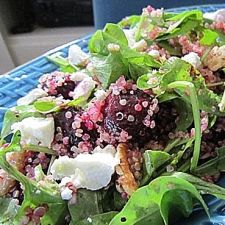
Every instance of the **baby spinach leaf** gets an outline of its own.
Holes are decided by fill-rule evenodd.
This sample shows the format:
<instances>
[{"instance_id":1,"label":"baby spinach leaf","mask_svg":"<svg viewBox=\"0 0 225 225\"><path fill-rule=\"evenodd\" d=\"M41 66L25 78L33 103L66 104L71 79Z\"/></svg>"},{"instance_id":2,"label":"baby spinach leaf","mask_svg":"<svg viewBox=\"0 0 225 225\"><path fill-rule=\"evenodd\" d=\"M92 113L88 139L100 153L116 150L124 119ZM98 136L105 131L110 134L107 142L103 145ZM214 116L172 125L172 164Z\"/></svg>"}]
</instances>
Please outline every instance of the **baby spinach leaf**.
<instances>
[{"instance_id":1,"label":"baby spinach leaf","mask_svg":"<svg viewBox=\"0 0 225 225\"><path fill-rule=\"evenodd\" d=\"M185 180L181 178L170 176L163 176L155 179L148 185L138 189L130 198L128 202L120 213L116 215L110 223L110 225L117 225L124 224L122 225L139 224L145 224L140 222L143 220L150 222L155 225L158 221L158 224L164 224L168 225L169 205L172 203L174 207L176 205L176 209L186 217L191 211L191 199L200 202L208 215L208 209L202 198L197 190L194 185ZM182 200L185 202L189 202L186 209L180 209L180 204ZM168 197L170 193L174 196L176 195L179 200L176 204L172 198ZM160 214L157 213L160 212Z\"/></svg>"},{"instance_id":2,"label":"baby spinach leaf","mask_svg":"<svg viewBox=\"0 0 225 225\"><path fill-rule=\"evenodd\" d=\"M3 126L1 132L1 138L4 138L10 134L11 134L12 130L11 129L12 124L19 122L28 117L43 117L43 115L36 111L33 105L23 105L21 106L17 106L10 109L5 113L3 122Z\"/></svg>"},{"instance_id":3,"label":"baby spinach leaf","mask_svg":"<svg viewBox=\"0 0 225 225\"><path fill-rule=\"evenodd\" d=\"M69 225L108 225L112 219L113 219L115 215L116 216L118 212L111 211L111 212L104 213L91 216L88 217L88 219L83 220L76 223L73 223L73 222Z\"/></svg>"},{"instance_id":4,"label":"baby spinach leaf","mask_svg":"<svg viewBox=\"0 0 225 225\"><path fill-rule=\"evenodd\" d=\"M69 211L72 219L72 223L75 224L76 224L80 221L86 220L91 216L97 215L102 213L103 211L101 206L102 196L101 192L99 191L91 191L84 189L78 190L77 203L67 206L69 207Z\"/></svg>"},{"instance_id":5,"label":"baby spinach leaf","mask_svg":"<svg viewBox=\"0 0 225 225\"><path fill-rule=\"evenodd\" d=\"M0 198L0 224L3 225L9 225L13 224L13 221L17 212L19 208L19 205L18 205L16 200L15 199L7 198Z\"/></svg>"}]
</instances>

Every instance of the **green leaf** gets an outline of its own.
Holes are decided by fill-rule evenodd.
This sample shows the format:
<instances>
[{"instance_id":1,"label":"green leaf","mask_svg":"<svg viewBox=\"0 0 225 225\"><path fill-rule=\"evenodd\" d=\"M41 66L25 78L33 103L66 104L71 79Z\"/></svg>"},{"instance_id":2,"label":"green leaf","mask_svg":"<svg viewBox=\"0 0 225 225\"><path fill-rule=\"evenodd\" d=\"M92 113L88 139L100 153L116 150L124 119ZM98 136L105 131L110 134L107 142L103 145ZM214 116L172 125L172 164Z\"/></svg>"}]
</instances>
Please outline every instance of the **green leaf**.
<instances>
[{"instance_id":1,"label":"green leaf","mask_svg":"<svg viewBox=\"0 0 225 225\"><path fill-rule=\"evenodd\" d=\"M105 45L105 43L103 37L103 31L101 30L99 30L95 32L92 36L89 42L89 51L92 53L101 53L103 55L107 55L108 53L108 51Z\"/></svg>"},{"instance_id":2,"label":"green leaf","mask_svg":"<svg viewBox=\"0 0 225 225\"><path fill-rule=\"evenodd\" d=\"M176 121L176 130L179 131L185 131L192 125L193 121L192 107L191 107L190 103L185 101L181 99L176 99L172 102L174 102L176 110L178 114L178 119Z\"/></svg>"},{"instance_id":3,"label":"green leaf","mask_svg":"<svg viewBox=\"0 0 225 225\"><path fill-rule=\"evenodd\" d=\"M64 72L72 73L78 70L78 68L70 64L67 59L62 57L59 53L56 53L49 56L46 56L47 59L58 66L59 66L61 71Z\"/></svg>"},{"instance_id":4,"label":"green leaf","mask_svg":"<svg viewBox=\"0 0 225 225\"><path fill-rule=\"evenodd\" d=\"M160 86L163 88L167 88L167 85L175 81L191 81L192 79L190 75L191 67L192 66L188 63L178 58L174 57L173 59L167 61L161 66L160 71L163 75L162 80Z\"/></svg>"},{"instance_id":5,"label":"green leaf","mask_svg":"<svg viewBox=\"0 0 225 225\"><path fill-rule=\"evenodd\" d=\"M104 214L99 214L92 216L90 216L88 220L86 219L82 221L80 221L76 223L72 223L69 225L109 225L110 221L115 217L113 216L116 216L118 212L110 211L112 212L102 213Z\"/></svg>"},{"instance_id":6,"label":"green leaf","mask_svg":"<svg viewBox=\"0 0 225 225\"><path fill-rule=\"evenodd\" d=\"M189 182L193 185L195 186L195 188L203 194L209 194L214 196L217 198L225 200L225 188L223 188L217 185L204 181L201 179L197 177L193 176L192 175L180 172L176 172L172 175L178 178L179 178L183 179Z\"/></svg>"},{"instance_id":7,"label":"green leaf","mask_svg":"<svg viewBox=\"0 0 225 225\"><path fill-rule=\"evenodd\" d=\"M67 213L67 207L65 202L61 199L60 192L58 184L53 181L49 179L43 174L40 166L35 169L39 175L37 180L32 180L27 177L11 165L6 159L6 153L14 151L21 151L20 140L20 132L16 132L13 137L11 142L9 146L1 149L0 154L0 167L3 169L14 178L21 183L24 187L24 199L20 208L19 209L17 214L15 218L15 223L19 224L24 215L27 208L33 208L44 205L48 205L48 210L41 220L42 220L42 224L47 225L58 225L63 224L65 217Z\"/></svg>"},{"instance_id":8,"label":"green leaf","mask_svg":"<svg viewBox=\"0 0 225 225\"><path fill-rule=\"evenodd\" d=\"M171 158L170 154L166 153L168 152L159 151L147 150L144 154L144 159L146 170L149 176L151 177L156 170L165 163L168 162Z\"/></svg>"},{"instance_id":9,"label":"green leaf","mask_svg":"<svg viewBox=\"0 0 225 225\"><path fill-rule=\"evenodd\" d=\"M158 85L158 82L157 84L152 86L152 85L148 83L150 76L149 78L149 74L145 74L141 76L140 76L137 81L137 87L141 90L146 90Z\"/></svg>"},{"instance_id":10,"label":"green leaf","mask_svg":"<svg viewBox=\"0 0 225 225\"><path fill-rule=\"evenodd\" d=\"M41 113L46 114L54 112L57 112L62 108L70 106L73 107L84 107L84 106L86 103L87 99L84 99L86 98L82 96L77 99L72 100L67 102L68 103L62 103L61 105L57 105L55 102L51 101L39 101L39 100L35 102L34 103L33 105L36 110Z\"/></svg>"},{"instance_id":11,"label":"green leaf","mask_svg":"<svg viewBox=\"0 0 225 225\"><path fill-rule=\"evenodd\" d=\"M216 148L217 155L218 156L214 158L197 167L195 174L199 176L210 175L214 175L225 171L225 162L224 164L225 158L225 147L221 147L217 149Z\"/></svg>"},{"instance_id":12,"label":"green leaf","mask_svg":"<svg viewBox=\"0 0 225 225\"><path fill-rule=\"evenodd\" d=\"M107 56L93 55L95 56L91 57L91 61L94 67L92 73L93 71L92 75L96 76L101 83L104 88L107 88L111 83L116 81L121 75L127 75L128 73L128 68L125 66L120 53L111 53Z\"/></svg>"},{"instance_id":13,"label":"green leaf","mask_svg":"<svg viewBox=\"0 0 225 225\"><path fill-rule=\"evenodd\" d=\"M193 81L194 84L196 88L198 97L199 105L200 109L211 114L221 116L225 115L225 113L221 112L220 111L218 106L221 100L221 97L212 91L207 88L204 78L201 76L197 76Z\"/></svg>"},{"instance_id":14,"label":"green leaf","mask_svg":"<svg viewBox=\"0 0 225 225\"><path fill-rule=\"evenodd\" d=\"M89 51L92 53L98 53L104 55L108 55L108 53L109 53L107 48L108 44L114 43L112 44L117 44L121 47L125 46L126 47L128 46L128 42L126 37L123 31L120 27L119 25L108 23L105 27L103 31L97 31L92 37L89 43Z\"/></svg>"},{"instance_id":15,"label":"green leaf","mask_svg":"<svg viewBox=\"0 0 225 225\"><path fill-rule=\"evenodd\" d=\"M142 16L137 15L133 15L131 16L125 17L125 18L121 20L118 24L121 28L125 28L127 27L132 28L137 25L137 24L140 20L140 17Z\"/></svg>"},{"instance_id":16,"label":"green leaf","mask_svg":"<svg viewBox=\"0 0 225 225\"><path fill-rule=\"evenodd\" d=\"M207 207L199 193L195 187L190 183L184 179L171 176L163 176L155 179L148 185L144 187L140 188L132 195L123 209L120 213L116 215L109 225L117 225L124 224L122 225L139 224L163 224L163 222L168 225L168 221L169 211L173 209L170 208L171 203L177 209L177 213L179 212L186 216L191 212L192 212L190 203L192 199L199 202L203 207L208 214ZM181 209L180 206L185 204L181 202L188 202L185 209ZM176 202L171 197L170 199L170 194L177 197L176 198L180 201ZM142 222L145 221L145 223Z\"/></svg>"},{"instance_id":17,"label":"green leaf","mask_svg":"<svg viewBox=\"0 0 225 225\"><path fill-rule=\"evenodd\" d=\"M0 198L0 224L3 225L12 225L13 223L14 218L19 208L19 205L18 205L16 200L15 199L7 198Z\"/></svg>"},{"instance_id":18,"label":"green leaf","mask_svg":"<svg viewBox=\"0 0 225 225\"><path fill-rule=\"evenodd\" d=\"M170 45L168 41L160 41L158 44L159 46L165 49L169 52L171 56L182 56L181 48L175 47Z\"/></svg>"},{"instance_id":19,"label":"green leaf","mask_svg":"<svg viewBox=\"0 0 225 225\"><path fill-rule=\"evenodd\" d=\"M156 40L160 41L163 40L167 40L171 38L175 37L179 35L184 35L186 34L190 31L195 29L195 28L199 26L203 19L202 12L198 10L191 10L193 11L188 11L181 13L177 14L174 16L167 19L166 22L170 24L168 30L160 35L158 36ZM175 22L173 23L171 25L171 22Z\"/></svg>"},{"instance_id":20,"label":"green leaf","mask_svg":"<svg viewBox=\"0 0 225 225\"><path fill-rule=\"evenodd\" d=\"M39 101L39 100L35 102L34 103L33 105L34 107L38 112L45 113L55 112L59 110L60 108L61 107L57 106L55 102L51 101Z\"/></svg>"},{"instance_id":21,"label":"green leaf","mask_svg":"<svg viewBox=\"0 0 225 225\"><path fill-rule=\"evenodd\" d=\"M2 139L12 133L11 127L13 123L19 122L26 118L31 117L43 117L43 115L36 111L34 107L31 105L25 105L21 106L17 106L10 109L5 113L3 122L3 126L1 132L1 137Z\"/></svg>"},{"instance_id":22,"label":"green leaf","mask_svg":"<svg viewBox=\"0 0 225 225\"><path fill-rule=\"evenodd\" d=\"M219 37L218 33L212 30L208 29L204 29L203 32L203 36L200 40L200 44L203 45L210 46L216 43L217 38Z\"/></svg>"},{"instance_id":23,"label":"green leaf","mask_svg":"<svg viewBox=\"0 0 225 225\"><path fill-rule=\"evenodd\" d=\"M100 214L103 212L101 205L102 196L100 191L90 191L85 189L81 189L78 191L77 202L76 204L69 205L69 211L72 219L72 223L75 224L76 224L80 221L84 220L90 217L95 215Z\"/></svg>"}]
</instances>

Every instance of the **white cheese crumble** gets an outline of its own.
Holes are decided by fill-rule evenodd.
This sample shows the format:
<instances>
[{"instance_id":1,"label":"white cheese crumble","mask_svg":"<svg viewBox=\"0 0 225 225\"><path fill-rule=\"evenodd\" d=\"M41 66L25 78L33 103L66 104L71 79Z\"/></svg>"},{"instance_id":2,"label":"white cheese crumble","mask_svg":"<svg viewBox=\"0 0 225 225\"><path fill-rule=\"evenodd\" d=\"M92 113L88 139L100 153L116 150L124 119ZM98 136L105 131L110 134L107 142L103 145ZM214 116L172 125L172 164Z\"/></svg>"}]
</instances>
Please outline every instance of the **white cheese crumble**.
<instances>
[{"instance_id":1,"label":"white cheese crumble","mask_svg":"<svg viewBox=\"0 0 225 225\"><path fill-rule=\"evenodd\" d=\"M16 123L11 126L11 129L15 132L19 130L21 133L21 142L24 144L28 144L39 145L45 147L50 147L54 137L54 119L50 117L48 118L42 118L28 117L19 122Z\"/></svg>"},{"instance_id":2,"label":"white cheese crumble","mask_svg":"<svg viewBox=\"0 0 225 225\"><path fill-rule=\"evenodd\" d=\"M84 97L82 98L88 99L90 96L95 87L96 83L91 77L87 77L83 79L75 88L73 92L71 92L71 97L72 95L73 99L78 99L80 97Z\"/></svg>"},{"instance_id":3,"label":"white cheese crumble","mask_svg":"<svg viewBox=\"0 0 225 225\"><path fill-rule=\"evenodd\" d=\"M204 13L203 17L207 19L213 20L219 22L219 21L221 22L225 22L225 9L221 9L215 12L208 13Z\"/></svg>"},{"instance_id":4,"label":"white cheese crumble","mask_svg":"<svg viewBox=\"0 0 225 225\"><path fill-rule=\"evenodd\" d=\"M199 56L194 52L190 52L190 53L186 55L181 58L182 60L187 62L189 63L196 69L201 65L201 61Z\"/></svg>"},{"instance_id":5,"label":"white cheese crumble","mask_svg":"<svg viewBox=\"0 0 225 225\"><path fill-rule=\"evenodd\" d=\"M102 149L98 146L93 152L93 154L80 154L75 158L70 158L67 156L63 156L56 159L52 165L50 170L55 180L62 180L60 186L64 186L67 182L72 182L76 188L85 188L91 190L98 190L108 185L111 179L112 174L115 172L115 166L119 164L119 159L116 154L116 151L114 147L109 144L106 148Z\"/></svg>"},{"instance_id":6,"label":"white cheese crumble","mask_svg":"<svg viewBox=\"0 0 225 225\"><path fill-rule=\"evenodd\" d=\"M71 64L76 65L81 65L86 64L87 61L89 57L89 55L83 51L82 50L79 46L75 44L75 45L70 46L68 52L68 59Z\"/></svg>"},{"instance_id":7,"label":"white cheese crumble","mask_svg":"<svg viewBox=\"0 0 225 225\"><path fill-rule=\"evenodd\" d=\"M100 89L98 90L94 93L94 94L97 100L104 100L107 96L107 94L104 90Z\"/></svg>"},{"instance_id":8,"label":"white cheese crumble","mask_svg":"<svg viewBox=\"0 0 225 225\"><path fill-rule=\"evenodd\" d=\"M67 187L65 188L61 191L61 198L64 200L69 200L72 198L72 194L74 192Z\"/></svg>"},{"instance_id":9,"label":"white cheese crumble","mask_svg":"<svg viewBox=\"0 0 225 225\"><path fill-rule=\"evenodd\" d=\"M147 53L150 55L155 58L157 58L161 55L160 54L158 50L151 50Z\"/></svg>"},{"instance_id":10,"label":"white cheese crumble","mask_svg":"<svg viewBox=\"0 0 225 225\"><path fill-rule=\"evenodd\" d=\"M43 90L39 88L36 88L31 91L25 96L17 100L17 105L28 105L32 103L38 99L44 97L48 96L48 94Z\"/></svg>"}]
</instances>

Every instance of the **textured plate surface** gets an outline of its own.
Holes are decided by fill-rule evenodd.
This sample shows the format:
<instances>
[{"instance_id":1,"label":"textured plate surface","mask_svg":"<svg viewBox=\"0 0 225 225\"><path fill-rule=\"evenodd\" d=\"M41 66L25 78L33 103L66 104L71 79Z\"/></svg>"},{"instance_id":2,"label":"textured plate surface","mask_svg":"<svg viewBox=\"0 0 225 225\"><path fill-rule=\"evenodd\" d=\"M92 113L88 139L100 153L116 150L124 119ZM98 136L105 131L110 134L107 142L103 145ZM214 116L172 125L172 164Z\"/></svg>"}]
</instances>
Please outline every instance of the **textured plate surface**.
<instances>
[{"instance_id":1,"label":"textured plate surface","mask_svg":"<svg viewBox=\"0 0 225 225\"><path fill-rule=\"evenodd\" d=\"M86 53L88 50L88 40L91 38L88 35L87 37L74 41L54 49L39 57L23 65L16 68L8 73L4 75L0 76L0 130L1 128L2 122L5 111L10 107L15 106L17 99L25 95L32 89L37 85L39 77L43 74L52 72L57 70L57 66L49 62L45 57L46 55L50 55L57 52L61 52L63 57L66 57L68 54L68 47L73 44L78 44ZM177 225L225 225L225 201L218 200L213 198L208 198L208 205L210 205L210 209L212 217L210 223L207 219L202 211L198 211L194 212L192 216L185 221L177 223ZM205 12L210 12L215 11L219 9L225 8L225 4L216 4L212 5L206 5L186 7L173 8L167 11L180 12L195 9L199 9ZM220 185L225 187L225 177L223 177L220 182Z\"/></svg>"}]
</instances>

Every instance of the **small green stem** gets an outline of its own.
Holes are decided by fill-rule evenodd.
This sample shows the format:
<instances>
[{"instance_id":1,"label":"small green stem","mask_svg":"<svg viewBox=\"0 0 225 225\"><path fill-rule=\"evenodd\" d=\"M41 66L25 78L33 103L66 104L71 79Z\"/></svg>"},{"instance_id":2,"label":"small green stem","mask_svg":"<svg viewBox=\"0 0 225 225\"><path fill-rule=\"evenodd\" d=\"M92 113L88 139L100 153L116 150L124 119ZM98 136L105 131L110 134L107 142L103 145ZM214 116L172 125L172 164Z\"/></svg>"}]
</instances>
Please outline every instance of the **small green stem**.
<instances>
[{"instance_id":1,"label":"small green stem","mask_svg":"<svg viewBox=\"0 0 225 225\"><path fill-rule=\"evenodd\" d=\"M141 37L141 33L142 25L145 19L145 15L142 14L139 22L137 30L135 34L135 41L139 41L140 37Z\"/></svg>"},{"instance_id":2,"label":"small green stem","mask_svg":"<svg viewBox=\"0 0 225 225\"><path fill-rule=\"evenodd\" d=\"M178 138L172 141L172 142L167 145L163 151L166 152L170 152L170 150L171 150L180 142L181 138Z\"/></svg>"},{"instance_id":3,"label":"small green stem","mask_svg":"<svg viewBox=\"0 0 225 225\"><path fill-rule=\"evenodd\" d=\"M200 154L201 138L201 130L200 113L198 100L196 91L194 86L191 82L183 81L175 81L177 82L170 83L168 86L169 89L180 88L184 88L188 90L190 95L190 100L192 107L193 116L194 120L195 132L195 139L194 150L190 169L192 173L197 167L199 159Z\"/></svg>"},{"instance_id":4,"label":"small green stem","mask_svg":"<svg viewBox=\"0 0 225 225\"><path fill-rule=\"evenodd\" d=\"M52 155L57 155L57 153L53 150L46 147L39 146L28 144L30 145L23 145L22 148L24 151L27 151L40 152Z\"/></svg>"}]
</instances>

